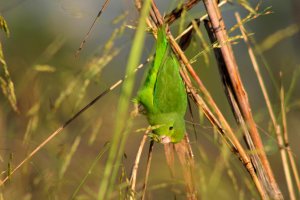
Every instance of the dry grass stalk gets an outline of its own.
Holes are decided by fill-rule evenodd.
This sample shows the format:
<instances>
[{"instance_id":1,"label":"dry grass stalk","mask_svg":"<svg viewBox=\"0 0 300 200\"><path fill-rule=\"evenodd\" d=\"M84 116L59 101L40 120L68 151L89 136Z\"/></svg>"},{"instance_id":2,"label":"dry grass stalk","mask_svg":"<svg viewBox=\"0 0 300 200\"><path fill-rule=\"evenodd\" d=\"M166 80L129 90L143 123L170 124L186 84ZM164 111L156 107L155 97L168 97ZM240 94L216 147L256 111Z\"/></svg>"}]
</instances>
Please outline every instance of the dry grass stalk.
<instances>
[{"instance_id":1,"label":"dry grass stalk","mask_svg":"<svg viewBox=\"0 0 300 200\"><path fill-rule=\"evenodd\" d=\"M214 29L215 35L218 41L221 46L221 50L226 66L231 83L232 81L233 90L237 103L243 117L247 125L250 134L259 156L263 166L268 176L269 182L272 188L271 187L270 195L272 199L281 199L283 198L273 174L273 173L266 155L264 149L261 139L251 112L251 110L246 91L244 89L238 70L237 64L230 44L228 41L228 36L226 31L224 22L222 19L221 13L217 5L216 1L212 0L205 0L204 3L206 9L211 22Z\"/></svg>"},{"instance_id":2,"label":"dry grass stalk","mask_svg":"<svg viewBox=\"0 0 300 200\"><path fill-rule=\"evenodd\" d=\"M237 122L241 128L242 132L243 132L245 141L249 149L253 152L249 155L254 166L256 170L258 176L262 184L263 185L267 185L268 187L268 179L260 161L260 160L256 152L256 149L253 143L246 124L244 119L238 106L233 89L232 82L231 84L230 78L226 69L226 64L222 55L220 48L214 48L214 52L218 65L220 76L221 76L225 92L226 95L231 107L233 113ZM211 23L207 20L205 20L204 23L208 34L212 45L216 42L216 38L214 33L212 27ZM267 196L267 193L266 188L263 188L264 196Z\"/></svg>"},{"instance_id":3,"label":"dry grass stalk","mask_svg":"<svg viewBox=\"0 0 300 200\"><path fill-rule=\"evenodd\" d=\"M296 187L298 191L299 194L300 192L300 182L299 175L297 169L296 163L293 155L292 152L291 148L289 144L287 129L286 119L285 108L283 108L282 113L284 115L283 120L283 126L284 142L284 146L286 151L288 155L288 156L291 166L296 183Z\"/></svg>"},{"instance_id":4,"label":"dry grass stalk","mask_svg":"<svg viewBox=\"0 0 300 200\"><path fill-rule=\"evenodd\" d=\"M278 135L277 138L278 142L278 146L279 146L282 159L283 166L285 174L285 177L287 182L287 186L289 191L289 195L291 200L296 200L296 197L295 192L293 186L292 178L288 162L287 153L291 153L291 149L288 150L287 147L291 148L289 146L287 134L287 129L286 114L284 102L284 89L282 83L281 85L280 91L281 109L282 118L283 134L286 138L285 143L282 136L282 134Z\"/></svg>"},{"instance_id":5,"label":"dry grass stalk","mask_svg":"<svg viewBox=\"0 0 300 200\"><path fill-rule=\"evenodd\" d=\"M100 17L101 15L108 5L108 3L111 1L109 0L105 0L105 1L97 15L94 20L85 36L80 45L80 46L76 52L75 55L77 57L82 49L84 45L89 37L92 30L96 22Z\"/></svg>"},{"instance_id":6,"label":"dry grass stalk","mask_svg":"<svg viewBox=\"0 0 300 200\"><path fill-rule=\"evenodd\" d=\"M9 175L7 176L2 180L0 180L0 186L1 186L6 182L7 182L12 175L21 167L28 161L41 149L50 141L61 132L64 128L64 127L68 125L68 124L65 123L64 125L60 127L55 131L47 138L40 144L24 159L13 169L11 171Z\"/></svg>"},{"instance_id":7,"label":"dry grass stalk","mask_svg":"<svg viewBox=\"0 0 300 200\"><path fill-rule=\"evenodd\" d=\"M142 191L142 198L140 199L144 200L145 198L147 187L147 185L149 177L151 162L153 154L154 143L153 139L150 143L150 145L148 155L146 170L145 178Z\"/></svg>"},{"instance_id":8,"label":"dry grass stalk","mask_svg":"<svg viewBox=\"0 0 300 200\"><path fill-rule=\"evenodd\" d=\"M135 198L136 188L135 190L136 184L137 174L140 161L141 156L146 140L148 136L148 132L150 132L147 130L144 135L140 143L139 148L137 152L134 164L132 168L132 170L129 185L129 191L127 192L129 197L126 198L128 199L133 199Z\"/></svg>"},{"instance_id":9,"label":"dry grass stalk","mask_svg":"<svg viewBox=\"0 0 300 200\"><path fill-rule=\"evenodd\" d=\"M291 154L291 153L289 145L285 145L283 140L280 126L277 121L274 112L272 108L270 99L263 80L253 49L252 49L245 29L243 25L239 14L235 12L235 15L245 42L247 46L249 55L255 72L259 82L268 110L271 119L275 132L278 145L280 149L280 152L284 171L286 179L290 197L291 200L296 199L295 194L292 183L290 171L288 164L288 159L287 161L286 153ZM288 144L287 132L285 114L284 99L284 95L283 88L281 88L280 93L282 115L283 125L283 131L285 136L286 134L286 144ZM290 160L291 164L295 163L292 155L291 155L292 159ZM289 146L289 150L285 147ZM297 179L297 175L295 175L296 180ZM296 172L297 174L297 169Z\"/></svg>"},{"instance_id":10,"label":"dry grass stalk","mask_svg":"<svg viewBox=\"0 0 300 200\"><path fill-rule=\"evenodd\" d=\"M192 85L192 83L186 78L186 74L182 72L181 74L190 91L190 93L197 106L202 109L203 112L212 125L214 126L221 135L223 140L228 146L233 153L236 154L243 164L251 176L256 187L263 200L264 198L264 194L261 183L258 179L253 166L246 152L242 146L239 142L237 138L234 134L231 128L228 123L225 119L224 117L217 107L212 108L219 114L217 114L220 119L221 123L219 121L214 115L204 100L196 91ZM210 106L215 103L213 101L211 98L212 101L209 101ZM208 98L208 96L205 97Z\"/></svg>"}]
</instances>

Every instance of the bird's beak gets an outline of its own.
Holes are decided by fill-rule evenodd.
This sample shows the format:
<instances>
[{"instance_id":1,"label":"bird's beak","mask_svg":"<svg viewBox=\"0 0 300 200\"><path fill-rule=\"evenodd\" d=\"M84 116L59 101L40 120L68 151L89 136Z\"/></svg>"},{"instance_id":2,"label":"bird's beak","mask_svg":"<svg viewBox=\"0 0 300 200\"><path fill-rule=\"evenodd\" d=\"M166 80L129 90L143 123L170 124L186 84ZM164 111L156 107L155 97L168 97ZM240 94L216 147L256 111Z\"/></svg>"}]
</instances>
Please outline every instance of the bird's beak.
<instances>
[{"instance_id":1,"label":"bird's beak","mask_svg":"<svg viewBox=\"0 0 300 200\"><path fill-rule=\"evenodd\" d=\"M161 141L162 144L167 144L171 142L171 138L168 136L162 136L160 137Z\"/></svg>"}]
</instances>

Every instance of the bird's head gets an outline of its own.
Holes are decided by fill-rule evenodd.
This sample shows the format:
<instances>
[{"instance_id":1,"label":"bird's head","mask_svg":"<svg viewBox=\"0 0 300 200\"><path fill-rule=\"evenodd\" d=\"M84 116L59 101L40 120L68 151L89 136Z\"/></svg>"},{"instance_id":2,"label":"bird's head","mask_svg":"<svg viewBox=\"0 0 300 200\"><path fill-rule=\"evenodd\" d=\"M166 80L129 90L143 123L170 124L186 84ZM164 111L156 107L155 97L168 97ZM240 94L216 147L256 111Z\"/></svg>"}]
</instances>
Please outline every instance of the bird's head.
<instances>
[{"instance_id":1,"label":"bird's head","mask_svg":"<svg viewBox=\"0 0 300 200\"><path fill-rule=\"evenodd\" d=\"M161 143L165 144L170 143L176 143L180 142L183 138L185 133L185 123L184 118L176 113L166 113L162 114L152 115L148 117L149 123L154 127L153 132L153 139L158 142Z\"/></svg>"}]
</instances>

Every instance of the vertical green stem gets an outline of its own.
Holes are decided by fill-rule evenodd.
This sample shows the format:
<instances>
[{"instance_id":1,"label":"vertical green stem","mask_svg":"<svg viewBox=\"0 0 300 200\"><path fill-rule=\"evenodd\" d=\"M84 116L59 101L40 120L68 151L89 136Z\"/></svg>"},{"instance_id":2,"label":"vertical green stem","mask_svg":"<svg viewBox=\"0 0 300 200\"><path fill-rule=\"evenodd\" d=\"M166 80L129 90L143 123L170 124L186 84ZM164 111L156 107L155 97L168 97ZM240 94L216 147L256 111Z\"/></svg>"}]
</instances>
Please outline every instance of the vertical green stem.
<instances>
[{"instance_id":1,"label":"vertical green stem","mask_svg":"<svg viewBox=\"0 0 300 200\"><path fill-rule=\"evenodd\" d=\"M109 152L108 159L104 170L104 174L101 182L98 194L98 200L108 199L111 192L111 188L114 183L121 157L124 147L124 145L120 145L127 139L127 134L122 135L128 122L127 118L130 99L132 92L135 78L132 74L135 68L139 63L143 48L144 44L145 33L146 25L146 19L148 15L150 8L150 0L144 0L143 6L136 33L134 38L132 47L126 70L126 75L130 75L124 82L120 98L119 100L117 117L111 148ZM122 137L122 143L120 140Z\"/></svg>"}]
</instances>

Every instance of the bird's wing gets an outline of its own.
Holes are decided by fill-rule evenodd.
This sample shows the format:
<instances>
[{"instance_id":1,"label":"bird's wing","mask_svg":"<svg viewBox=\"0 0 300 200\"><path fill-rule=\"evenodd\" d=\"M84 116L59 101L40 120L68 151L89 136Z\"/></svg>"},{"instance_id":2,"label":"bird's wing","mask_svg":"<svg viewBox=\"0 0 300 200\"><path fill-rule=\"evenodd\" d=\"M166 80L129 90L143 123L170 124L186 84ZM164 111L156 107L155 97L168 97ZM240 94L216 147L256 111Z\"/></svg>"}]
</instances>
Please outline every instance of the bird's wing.
<instances>
[{"instance_id":1,"label":"bird's wing","mask_svg":"<svg viewBox=\"0 0 300 200\"><path fill-rule=\"evenodd\" d=\"M185 87L179 71L180 65L176 57L169 47L165 54L164 59L158 73L156 82L154 90L154 97L153 101L155 106L159 112L165 113L169 113L174 112L184 115L186 111L187 99Z\"/></svg>"}]
</instances>

